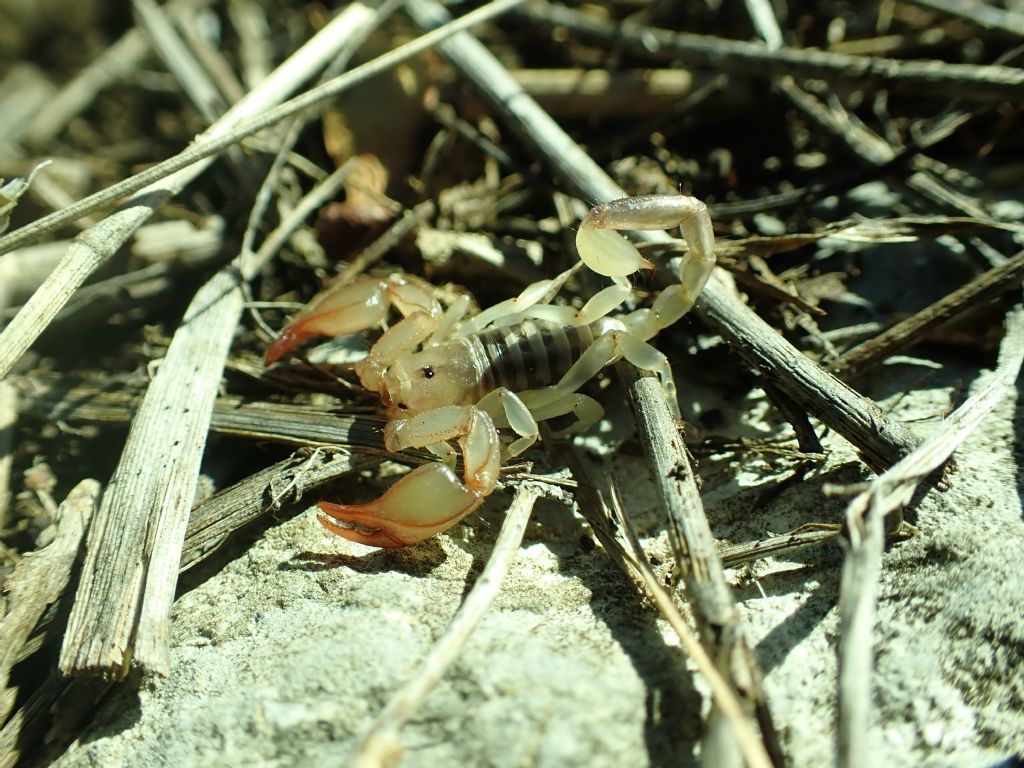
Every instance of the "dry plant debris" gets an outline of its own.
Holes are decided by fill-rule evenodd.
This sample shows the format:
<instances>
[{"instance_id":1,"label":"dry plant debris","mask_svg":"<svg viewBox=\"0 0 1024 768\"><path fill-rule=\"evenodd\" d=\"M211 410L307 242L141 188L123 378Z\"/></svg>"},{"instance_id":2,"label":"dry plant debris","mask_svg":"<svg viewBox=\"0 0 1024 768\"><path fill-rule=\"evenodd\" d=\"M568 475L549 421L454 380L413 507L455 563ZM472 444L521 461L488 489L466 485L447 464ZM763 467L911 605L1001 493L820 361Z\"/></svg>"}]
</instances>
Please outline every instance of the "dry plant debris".
<instances>
[{"instance_id":1,"label":"dry plant debris","mask_svg":"<svg viewBox=\"0 0 1024 768\"><path fill-rule=\"evenodd\" d=\"M453 20L435 0L324 5L230 0L143 0L66 4L41 0L0 4L0 765L147 764L125 744L152 736L178 765L264 761L394 764L964 765L1019 760L1024 750L1024 582L1013 567L1024 541L1018 465L1024 417L1015 407L1021 357L1024 215L1022 10L973 0L744 4L611 3L573 7L543 0L478 3ZM502 473L504 490L459 528L409 551L384 553L325 536L308 511L319 497L358 501L431 453L386 454L378 406L351 374L368 334L309 348L270 368L261 361L276 332L327 284L400 271L430 282L444 300L484 309L574 265L573 231L590 202L682 191L708 202L716 226L719 266L691 314L654 341L674 365L686 424L677 423L657 381L620 363L587 386L609 411L600 429L574 442L545 439ZM635 237L658 271L635 281L638 308L672 282L683 244L664 232ZM580 270L558 296L576 307L604 286ZM198 725L217 710L223 732ZM300 633L279 655L263 648Z\"/></svg>"}]
</instances>

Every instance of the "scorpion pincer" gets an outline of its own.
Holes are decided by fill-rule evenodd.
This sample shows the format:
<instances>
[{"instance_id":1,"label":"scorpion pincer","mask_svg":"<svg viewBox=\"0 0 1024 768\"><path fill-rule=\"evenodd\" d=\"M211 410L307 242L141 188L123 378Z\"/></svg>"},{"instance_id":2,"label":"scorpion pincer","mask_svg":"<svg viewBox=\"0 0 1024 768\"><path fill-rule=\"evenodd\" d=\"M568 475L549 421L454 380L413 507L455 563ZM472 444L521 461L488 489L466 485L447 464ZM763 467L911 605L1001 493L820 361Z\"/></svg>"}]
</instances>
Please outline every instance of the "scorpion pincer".
<instances>
[{"instance_id":1,"label":"scorpion pincer","mask_svg":"<svg viewBox=\"0 0 1024 768\"><path fill-rule=\"evenodd\" d=\"M549 303L573 270L529 286L518 296L464 319L468 300L454 302L444 310L427 283L395 274L383 279L370 277L326 291L283 331L266 353L267 364L277 361L308 338L354 333L380 324L393 306L404 318L390 327L355 368L363 387L379 394L390 418L383 433L387 450L397 453L407 448L426 448L443 460L421 466L403 477L376 500L358 506L320 502L320 522L331 531L355 542L382 547L401 547L421 542L451 527L476 509L496 486L502 461L523 452L538 439L537 421L572 414L576 420L561 435L583 431L603 417L602 406L577 390L605 366L623 357L638 368L656 372L676 409L675 388L667 358L646 341L690 311L715 265L713 228L705 203L686 195L628 197L593 207L583 219L575 239L581 259L591 270L612 278L612 284L595 295L580 309ZM631 295L626 275L654 267L616 230L665 229L679 226L689 248L678 269L679 282L662 291L650 307L619 315L611 315ZM448 441L456 441L465 466L461 481L452 468L457 454ZM497 429L510 428L515 435L504 447Z\"/></svg>"}]
</instances>

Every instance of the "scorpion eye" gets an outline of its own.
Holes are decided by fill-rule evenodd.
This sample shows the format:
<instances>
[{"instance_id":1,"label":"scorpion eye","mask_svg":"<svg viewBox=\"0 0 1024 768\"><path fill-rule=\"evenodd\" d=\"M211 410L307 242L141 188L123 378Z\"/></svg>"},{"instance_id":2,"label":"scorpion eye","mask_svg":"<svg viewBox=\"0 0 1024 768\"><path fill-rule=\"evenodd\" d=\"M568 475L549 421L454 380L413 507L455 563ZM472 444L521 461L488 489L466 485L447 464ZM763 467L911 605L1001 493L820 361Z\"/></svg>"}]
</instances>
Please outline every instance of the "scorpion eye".
<instances>
[{"instance_id":1,"label":"scorpion eye","mask_svg":"<svg viewBox=\"0 0 1024 768\"><path fill-rule=\"evenodd\" d=\"M401 402L397 404L397 408L405 410L409 407L404 403Z\"/></svg>"},{"instance_id":2,"label":"scorpion eye","mask_svg":"<svg viewBox=\"0 0 1024 768\"><path fill-rule=\"evenodd\" d=\"M435 369L431 366L426 366L421 369L422 375L423 373L424 378L428 379L433 378L435 374Z\"/></svg>"}]
</instances>

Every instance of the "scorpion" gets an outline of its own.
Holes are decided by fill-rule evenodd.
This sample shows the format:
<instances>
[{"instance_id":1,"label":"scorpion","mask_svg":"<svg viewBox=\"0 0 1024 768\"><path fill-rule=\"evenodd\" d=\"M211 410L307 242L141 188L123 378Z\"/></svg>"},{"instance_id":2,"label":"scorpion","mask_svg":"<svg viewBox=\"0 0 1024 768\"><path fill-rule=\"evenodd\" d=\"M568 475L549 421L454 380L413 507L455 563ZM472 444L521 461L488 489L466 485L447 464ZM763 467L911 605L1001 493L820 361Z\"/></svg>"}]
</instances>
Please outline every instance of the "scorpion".
<instances>
[{"instance_id":1,"label":"scorpion","mask_svg":"<svg viewBox=\"0 0 1024 768\"><path fill-rule=\"evenodd\" d=\"M657 373L678 416L678 406L669 360L647 341L690 311L715 266L713 229L706 204L685 194L626 197L590 208L577 231L576 244L582 263L613 281L579 308L549 303L575 267L550 280L533 283L518 295L466 319L468 296L452 302L444 310L428 283L395 273L385 278L364 277L347 285L328 289L281 332L265 353L268 366L285 356L307 339L360 332L385 322L391 307L403 317L384 332L355 370L363 387L378 394L390 418L384 429L384 446L393 454L409 448L425 448L440 459L407 473L378 499L360 505L319 502L319 520L329 531L355 542L380 547L403 547L422 542L450 528L478 508L496 486L502 462L523 452L539 438L537 422L567 415L572 422L557 437L582 432L602 418L603 406L577 390L606 366L622 358L641 369ZM626 276L654 266L618 230L662 230L678 226L689 247L678 268L678 281L660 293L651 306L620 315L611 315L632 293ZM453 468L458 454L449 441L456 442L464 463L461 481ZM515 434L504 446L497 429L510 429Z\"/></svg>"}]
</instances>

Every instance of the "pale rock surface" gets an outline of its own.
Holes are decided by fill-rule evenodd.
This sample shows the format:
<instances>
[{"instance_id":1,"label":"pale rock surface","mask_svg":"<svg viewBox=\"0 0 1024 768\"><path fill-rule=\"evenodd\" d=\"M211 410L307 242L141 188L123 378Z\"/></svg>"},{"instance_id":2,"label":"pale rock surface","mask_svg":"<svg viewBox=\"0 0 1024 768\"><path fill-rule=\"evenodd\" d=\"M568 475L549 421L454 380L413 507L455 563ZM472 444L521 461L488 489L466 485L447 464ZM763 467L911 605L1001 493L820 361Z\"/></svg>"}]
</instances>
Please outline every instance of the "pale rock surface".
<instances>
[{"instance_id":1,"label":"pale rock surface","mask_svg":"<svg viewBox=\"0 0 1024 768\"><path fill-rule=\"evenodd\" d=\"M253 546L176 602L173 626L173 667L169 679L147 681L137 695L121 692L108 699L90 728L59 761L57 766L254 766L341 765L391 693L412 673L455 610L484 562L507 500L497 495L484 514L449 536L410 550L376 551L327 535L308 512L271 529ZM602 552L580 544L586 530L556 510L546 510L514 564L508 584L450 673L405 729L403 766L690 766L700 732L703 682L694 680L668 630L634 594ZM921 534L887 551L881 584L871 745L877 766L1007 766L1024 748L1024 537L1018 468L1023 420L1013 401L1005 401L961 450L949 492L930 494L911 517ZM765 678L771 707L793 767L830 765L833 750L840 549L827 548L730 572ZM738 543L785 531L804 523L840 521L844 503L823 497L822 484L859 482L867 477L842 439L830 437L828 465L779 493L767 494L789 470L782 461L707 457L701 461L708 510L719 538ZM886 389L871 393L922 433L960 401L973 373L948 367L931 379L932 387L904 397L903 387L920 383L920 367L887 365ZM620 477L636 478L632 509L645 524L656 521L641 459L620 453L612 462ZM664 533L652 532L651 551L667 553ZM765 426L752 421L742 428L764 434ZM770 413L755 400L747 413Z\"/></svg>"}]
</instances>

